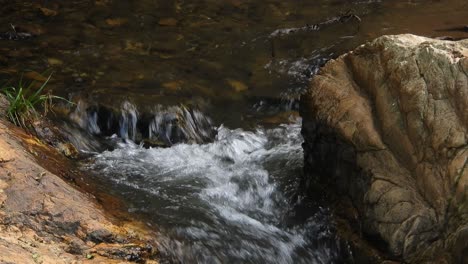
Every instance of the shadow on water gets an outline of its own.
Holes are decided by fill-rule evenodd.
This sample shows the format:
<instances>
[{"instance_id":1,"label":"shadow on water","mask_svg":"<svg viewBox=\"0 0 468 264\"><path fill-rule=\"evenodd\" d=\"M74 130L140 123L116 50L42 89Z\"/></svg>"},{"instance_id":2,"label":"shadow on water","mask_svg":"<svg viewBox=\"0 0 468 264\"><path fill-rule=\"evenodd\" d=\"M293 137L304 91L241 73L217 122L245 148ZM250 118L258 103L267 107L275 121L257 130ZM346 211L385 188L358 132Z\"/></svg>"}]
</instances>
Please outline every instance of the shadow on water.
<instances>
[{"instance_id":1,"label":"shadow on water","mask_svg":"<svg viewBox=\"0 0 468 264\"><path fill-rule=\"evenodd\" d=\"M0 76L7 78L26 69L34 70L25 77L40 80L43 69L51 69L55 72L49 87L53 93L70 98L77 105L57 113L54 119L71 141L88 155L80 166L96 180L97 189L121 198L131 216L145 220L149 226L160 233L161 251L167 262L204 263L338 263L350 260L351 252L335 234L330 214L324 204L308 199L301 204L295 204L303 167L298 100L307 87L309 80L326 61L382 34L412 33L435 37L447 36L454 39L468 37L466 30L468 3L463 0L435 1L353 1L329 0L309 1L251 0L201 1L158 0L124 1L115 0L33 1L0 1Z\"/></svg>"}]
</instances>

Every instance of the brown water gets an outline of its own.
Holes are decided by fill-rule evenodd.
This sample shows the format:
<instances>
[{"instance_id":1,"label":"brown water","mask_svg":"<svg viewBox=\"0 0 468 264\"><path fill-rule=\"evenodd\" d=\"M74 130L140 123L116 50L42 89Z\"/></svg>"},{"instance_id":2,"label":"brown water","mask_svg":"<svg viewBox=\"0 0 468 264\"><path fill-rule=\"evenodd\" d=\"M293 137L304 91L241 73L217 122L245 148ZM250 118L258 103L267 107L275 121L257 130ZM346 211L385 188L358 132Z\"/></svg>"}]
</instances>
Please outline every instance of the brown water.
<instances>
[{"instance_id":1,"label":"brown water","mask_svg":"<svg viewBox=\"0 0 468 264\"><path fill-rule=\"evenodd\" d=\"M304 87L309 75L307 64L317 57L333 57L381 34L411 33L434 36L468 37L466 32L449 30L468 24L468 2L463 0L435 1L284 1L277 0L261 1L238 0L214 1L158 1L154 0L140 1L52 1L1 1L0 32L11 31L10 23L20 31L35 33L38 37L22 41L0 41L0 60L2 72L18 72L28 68L40 72L49 69L54 70L53 81L49 87L59 94L117 106L127 99L142 107L158 104L195 104L214 116L217 122L227 123L234 127L244 126L249 117L256 114L249 108L263 99L277 99L283 96L295 98ZM297 28L319 23L349 11L359 16L362 21L351 20L344 23L335 23L320 30L288 34L280 37L269 37L277 29Z\"/></svg>"},{"instance_id":2,"label":"brown water","mask_svg":"<svg viewBox=\"0 0 468 264\"><path fill-rule=\"evenodd\" d=\"M53 71L53 78L47 89L78 103L70 115L59 117L69 122L59 123L83 150L101 150L83 164L84 171L97 179L98 189L121 198L130 214L148 222L148 226L159 230L162 254L168 262L205 263L338 263L352 260L352 253L334 233L328 210L314 201L305 205L295 199L303 163L300 132L300 120L296 119L297 99L306 88L309 79L325 61L383 34L413 33L431 37L448 36L456 39L468 37L468 2L464 0L430 1L292 1L209 0L189 1L152 0L130 1L105 0L89 1L1 1L0 37L14 36L13 25L17 33L32 33L34 37L18 40L0 39L0 77L7 79L27 69L39 72L49 69ZM139 141L144 138L155 138L171 148L143 149L130 140ZM294 209L293 203L300 203L296 208L310 208L301 212ZM25 77L41 79L37 74L28 73ZM208 144L183 144L187 141L192 143L213 142ZM101 151L108 146L115 150Z\"/></svg>"}]
</instances>

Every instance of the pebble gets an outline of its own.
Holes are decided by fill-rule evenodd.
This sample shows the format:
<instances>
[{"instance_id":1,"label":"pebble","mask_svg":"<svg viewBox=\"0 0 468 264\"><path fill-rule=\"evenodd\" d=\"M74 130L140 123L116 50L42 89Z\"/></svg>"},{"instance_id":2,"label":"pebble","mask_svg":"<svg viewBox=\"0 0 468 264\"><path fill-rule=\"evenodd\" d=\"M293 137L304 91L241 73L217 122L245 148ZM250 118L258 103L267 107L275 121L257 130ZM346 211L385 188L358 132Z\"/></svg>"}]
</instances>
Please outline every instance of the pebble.
<instances>
[{"instance_id":1,"label":"pebble","mask_svg":"<svg viewBox=\"0 0 468 264\"><path fill-rule=\"evenodd\" d=\"M248 90L248 86L242 82L237 80L227 79L227 81L231 87L232 87L235 92L242 92Z\"/></svg>"},{"instance_id":2,"label":"pebble","mask_svg":"<svg viewBox=\"0 0 468 264\"><path fill-rule=\"evenodd\" d=\"M42 7L39 8L41 12L44 16L55 16L59 13L57 11L50 9Z\"/></svg>"},{"instance_id":3,"label":"pebble","mask_svg":"<svg viewBox=\"0 0 468 264\"><path fill-rule=\"evenodd\" d=\"M127 23L128 21L127 19L123 18L110 18L105 20L106 24L112 27L115 27L123 25Z\"/></svg>"},{"instance_id":4,"label":"pebble","mask_svg":"<svg viewBox=\"0 0 468 264\"><path fill-rule=\"evenodd\" d=\"M48 58L47 60L49 65L54 66L58 66L63 64L63 61L59 60L61 59L52 58Z\"/></svg>"},{"instance_id":5,"label":"pebble","mask_svg":"<svg viewBox=\"0 0 468 264\"><path fill-rule=\"evenodd\" d=\"M42 173L38 173L34 178L36 181L40 181L46 174L46 172L40 172Z\"/></svg>"},{"instance_id":6,"label":"pebble","mask_svg":"<svg viewBox=\"0 0 468 264\"><path fill-rule=\"evenodd\" d=\"M169 81L171 82L167 82L162 84L163 88L164 88L171 91L180 90L183 83L182 81Z\"/></svg>"},{"instance_id":7,"label":"pebble","mask_svg":"<svg viewBox=\"0 0 468 264\"><path fill-rule=\"evenodd\" d=\"M175 26L179 23L178 22L175 18L163 18L159 20L158 24L162 26Z\"/></svg>"}]
</instances>

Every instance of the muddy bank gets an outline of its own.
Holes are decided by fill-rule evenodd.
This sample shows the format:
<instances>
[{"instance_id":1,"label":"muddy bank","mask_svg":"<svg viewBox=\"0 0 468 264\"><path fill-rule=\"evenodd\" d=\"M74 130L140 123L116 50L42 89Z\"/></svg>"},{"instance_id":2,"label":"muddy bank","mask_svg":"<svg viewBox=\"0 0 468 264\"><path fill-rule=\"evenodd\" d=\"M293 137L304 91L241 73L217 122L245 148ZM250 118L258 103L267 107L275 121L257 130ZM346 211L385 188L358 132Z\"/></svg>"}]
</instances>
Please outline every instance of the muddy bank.
<instances>
[{"instance_id":1,"label":"muddy bank","mask_svg":"<svg viewBox=\"0 0 468 264\"><path fill-rule=\"evenodd\" d=\"M155 235L145 230L141 223L119 221L105 212L93 196L84 193L57 175L60 170L65 176L68 172L57 166L52 170L48 170L37 163L37 159L48 160L48 166L52 166L58 159L52 155L48 158L48 153L56 152L12 125L2 117L0 121L0 263L157 263L155 257L157 253Z\"/></svg>"}]
</instances>

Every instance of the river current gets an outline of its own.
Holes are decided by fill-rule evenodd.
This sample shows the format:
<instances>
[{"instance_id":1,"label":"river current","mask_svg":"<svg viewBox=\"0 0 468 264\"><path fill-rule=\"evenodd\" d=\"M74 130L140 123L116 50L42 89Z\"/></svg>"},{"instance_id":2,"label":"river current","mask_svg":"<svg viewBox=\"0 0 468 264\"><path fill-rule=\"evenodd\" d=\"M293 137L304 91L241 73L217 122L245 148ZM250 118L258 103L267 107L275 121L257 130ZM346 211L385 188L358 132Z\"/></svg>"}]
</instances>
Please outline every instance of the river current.
<instances>
[{"instance_id":1,"label":"river current","mask_svg":"<svg viewBox=\"0 0 468 264\"><path fill-rule=\"evenodd\" d=\"M430 37L459 38L466 37L467 0L432 1L336 0L301 1L265 0L186 1L180 0L143 0L1 1L2 15L0 21L0 77L6 80L27 70L23 77L41 81L52 71L52 78L47 87L48 91L74 101L74 106L60 106L52 118L85 157L78 164L96 190L121 199L126 214L144 222L157 233L161 263L338 263L353 262L353 255L346 242L336 235L332 214L325 203L303 195L300 186L303 175L303 156L300 118L298 112L300 95L307 89L309 80L325 62L383 34L413 33Z\"/></svg>"},{"instance_id":2,"label":"river current","mask_svg":"<svg viewBox=\"0 0 468 264\"><path fill-rule=\"evenodd\" d=\"M189 263L329 263L337 261L341 257L339 241L335 236L329 223L329 214L325 208L316 207L307 220L298 223L292 204L302 173L303 157L300 132L301 125L300 120L295 120L292 124L282 125L273 129L259 129L255 131L232 130L222 126L217 128L217 135L212 143L202 144L178 144L170 148L154 148L146 149L130 141L117 143L118 147L112 151L105 151L95 156L90 169L97 171L108 180L107 184L121 190L131 204L129 211L144 214L158 224L163 255L169 259Z\"/></svg>"}]
</instances>

